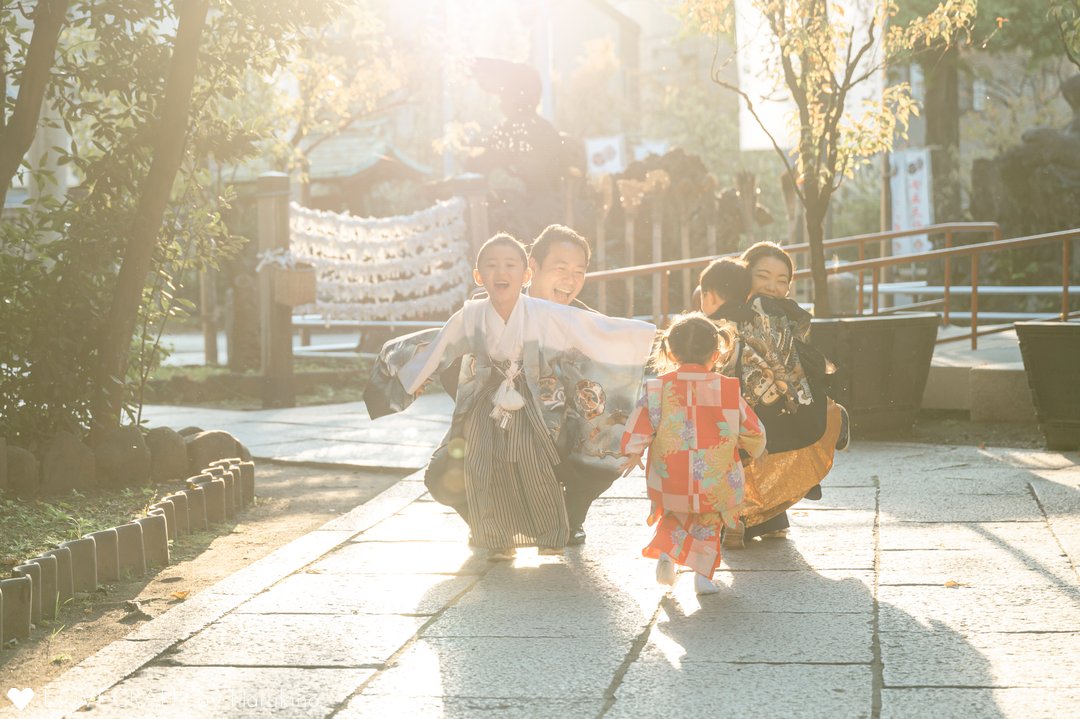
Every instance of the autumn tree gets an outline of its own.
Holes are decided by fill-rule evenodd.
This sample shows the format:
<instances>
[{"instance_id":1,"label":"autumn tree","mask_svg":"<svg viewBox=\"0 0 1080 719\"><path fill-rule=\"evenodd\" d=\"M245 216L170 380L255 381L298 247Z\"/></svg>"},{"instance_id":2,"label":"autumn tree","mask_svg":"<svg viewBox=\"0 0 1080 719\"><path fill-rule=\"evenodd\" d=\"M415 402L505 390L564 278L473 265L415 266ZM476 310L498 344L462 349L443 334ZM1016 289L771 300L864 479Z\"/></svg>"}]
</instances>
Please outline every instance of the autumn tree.
<instances>
[{"instance_id":1,"label":"autumn tree","mask_svg":"<svg viewBox=\"0 0 1080 719\"><path fill-rule=\"evenodd\" d=\"M747 4L762 16L779 78L794 103L791 138L775 136L757 114L757 99L746 89L726 79L721 69L736 59L734 54L714 61L712 81L740 95L796 181L794 190L804 210L814 288L815 314L830 317L824 250L825 219L833 196L843 181L875 156L890 149L895 135L905 133L910 116L918 111L906 82L884 87L880 98L863 99L860 107L849 107L848 100L885 71L888 64L902 61L919 49L940 41L948 42L969 26L976 12L976 0L941 0L928 12L903 23L897 22L898 4L890 0L848 0L748 0ZM718 37L733 34L736 0L684 0L683 11L689 22L704 33ZM845 13L845 7L859 9L857 13ZM859 23L848 14L863 18Z\"/></svg>"}]
</instances>

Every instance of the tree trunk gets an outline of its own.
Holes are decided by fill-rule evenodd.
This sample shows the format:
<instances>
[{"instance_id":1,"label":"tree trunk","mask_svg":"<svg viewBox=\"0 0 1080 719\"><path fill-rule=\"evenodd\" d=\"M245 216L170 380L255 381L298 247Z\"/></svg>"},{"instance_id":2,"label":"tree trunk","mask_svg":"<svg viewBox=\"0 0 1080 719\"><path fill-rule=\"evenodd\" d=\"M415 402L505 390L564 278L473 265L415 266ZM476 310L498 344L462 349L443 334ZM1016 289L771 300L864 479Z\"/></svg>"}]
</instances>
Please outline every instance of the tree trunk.
<instances>
[{"instance_id":1,"label":"tree trunk","mask_svg":"<svg viewBox=\"0 0 1080 719\"><path fill-rule=\"evenodd\" d=\"M34 24L29 48L10 122L0 114L0 209L4 206L9 189L23 159L33 142L54 58L59 35L65 24L69 0L40 0L33 14ZM0 73L6 73L6 67L0 61Z\"/></svg>"},{"instance_id":2,"label":"tree trunk","mask_svg":"<svg viewBox=\"0 0 1080 719\"><path fill-rule=\"evenodd\" d=\"M94 429L98 431L119 425L130 344L134 332L143 290L151 265L168 199L182 160L201 36L208 11L209 0L182 0L178 5L178 24L174 51L164 93L153 150L153 156L131 226L109 313L104 322L98 346L95 399L92 409Z\"/></svg>"},{"instance_id":3,"label":"tree trunk","mask_svg":"<svg viewBox=\"0 0 1080 719\"><path fill-rule=\"evenodd\" d=\"M810 249L810 261L813 284L814 316L819 317L831 317L832 313L829 301L828 284L823 243L825 238L825 219L828 211L829 203L828 198L816 198L812 202L808 196L805 208L807 239Z\"/></svg>"},{"instance_id":4,"label":"tree trunk","mask_svg":"<svg viewBox=\"0 0 1080 719\"><path fill-rule=\"evenodd\" d=\"M959 57L956 44L948 48L932 51L923 64L926 81L925 115L926 119L926 144L931 150L934 214L935 223L961 220L961 198L959 162L960 129L959 120Z\"/></svg>"}]
</instances>

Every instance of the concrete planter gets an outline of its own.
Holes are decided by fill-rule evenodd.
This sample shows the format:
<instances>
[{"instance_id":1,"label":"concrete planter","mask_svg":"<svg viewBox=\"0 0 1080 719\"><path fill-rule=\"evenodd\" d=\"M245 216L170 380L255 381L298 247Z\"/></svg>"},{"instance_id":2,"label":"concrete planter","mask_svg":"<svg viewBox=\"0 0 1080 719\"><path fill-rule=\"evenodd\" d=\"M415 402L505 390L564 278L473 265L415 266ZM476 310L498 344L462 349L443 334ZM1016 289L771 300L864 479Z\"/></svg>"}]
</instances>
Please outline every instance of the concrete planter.
<instances>
[{"instance_id":1,"label":"concrete planter","mask_svg":"<svg viewBox=\"0 0 1080 719\"><path fill-rule=\"evenodd\" d=\"M1080 448L1080 343L1080 322L1041 321L1015 323L1015 327L1038 421L1045 438L1048 449L1066 451Z\"/></svg>"},{"instance_id":2,"label":"concrete planter","mask_svg":"<svg viewBox=\"0 0 1080 719\"><path fill-rule=\"evenodd\" d=\"M940 318L935 313L899 313L894 315L812 320L811 343L837 365L837 373L831 377L830 397L848 409L854 432L905 434L910 432L917 418L932 359Z\"/></svg>"}]
</instances>

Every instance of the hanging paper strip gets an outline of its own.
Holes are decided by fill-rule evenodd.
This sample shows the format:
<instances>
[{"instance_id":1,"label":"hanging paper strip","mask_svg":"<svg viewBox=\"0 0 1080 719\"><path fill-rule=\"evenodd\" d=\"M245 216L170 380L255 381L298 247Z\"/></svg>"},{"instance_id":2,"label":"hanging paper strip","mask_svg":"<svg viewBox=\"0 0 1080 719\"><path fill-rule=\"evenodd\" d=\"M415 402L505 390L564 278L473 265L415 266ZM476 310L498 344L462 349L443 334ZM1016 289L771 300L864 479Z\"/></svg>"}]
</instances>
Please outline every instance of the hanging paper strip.
<instances>
[{"instance_id":1,"label":"hanging paper strip","mask_svg":"<svg viewBox=\"0 0 1080 719\"><path fill-rule=\"evenodd\" d=\"M447 316L460 307L469 289L471 265L465 219L466 202L461 198L453 198L411 215L382 218L365 218L304 208L294 203L290 206L291 255L293 260L313 265L317 274L317 299L315 304L296 308L297 314L318 313L326 319L379 320L400 320L422 317Z\"/></svg>"}]
</instances>

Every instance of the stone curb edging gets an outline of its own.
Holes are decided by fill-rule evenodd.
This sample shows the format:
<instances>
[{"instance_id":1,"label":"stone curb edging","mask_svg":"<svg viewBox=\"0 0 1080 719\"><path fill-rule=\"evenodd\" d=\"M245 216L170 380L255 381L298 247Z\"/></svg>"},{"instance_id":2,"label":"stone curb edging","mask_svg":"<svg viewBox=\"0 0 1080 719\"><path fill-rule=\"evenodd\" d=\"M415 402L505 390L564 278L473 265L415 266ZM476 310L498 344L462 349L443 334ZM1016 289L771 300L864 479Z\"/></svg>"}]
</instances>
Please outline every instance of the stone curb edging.
<instances>
[{"instance_id":1,"label":"stone curb edging","mask_svg":"<svg viewBox=\"0 0 1080 719\"><path fill-rule=\"evenodd\" d=\"M33 627L40 627L43 619L56 619L59 613L62 587L66 598L72 598L75 591L93 593L99 586L128 577L145 576L149 565L166 566L170 563L168 541L186 533L189 525L187 491L201 491L199 482L213 475L201 474L185 481L189 488L163 498L148 509L146 517L85 535L78 539L61 543L59 547L19 564L13 571L13 577L28 577L32 587L28 598L10 583L6 608L3 589L0 589L0 643L30 638ZM229 479L232 515L255 500L255 463L231 457L212 461L206 469ZM165 539L161 535L156 516L161 516L166 524ZM220 517L222 522L226 521L225 498L222 494ZM54 553L66 555L67 561L62 562ZM23 621L28 607L29 622ZM201 518L201 526L206 527L205 518Z\"/></svg>"},{"instance_id":2,"label":"stone curb edging","mask_svg":"<svg viewBox=\"0 0 1080 719\"><path fill-rule=\"evenodd\" d=\"M169 648L186 640L243 603L401 510L426 493L422 470L402 479L367 502L283 546L143 625L129 635L103 648L40 689L37 698L19 716L37 719L58 718L78 711L90 701L136 672Z\"/></svg>"}]
</instances>

